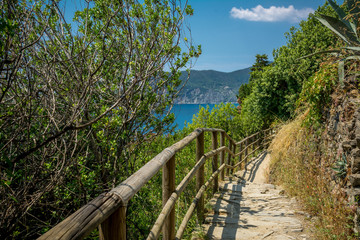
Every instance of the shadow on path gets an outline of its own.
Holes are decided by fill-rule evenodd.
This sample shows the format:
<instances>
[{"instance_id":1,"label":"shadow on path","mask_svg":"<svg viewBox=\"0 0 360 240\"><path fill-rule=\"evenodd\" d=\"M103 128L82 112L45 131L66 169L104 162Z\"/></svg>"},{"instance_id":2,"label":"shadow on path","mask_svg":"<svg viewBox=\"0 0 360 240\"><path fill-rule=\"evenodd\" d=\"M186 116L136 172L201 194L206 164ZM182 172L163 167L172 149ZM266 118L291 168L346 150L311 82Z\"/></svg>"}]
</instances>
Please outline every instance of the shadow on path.
<instances>
[{"instance_id":1,"label":"shadow on path","mask_svg":"<svg viewBox=\"0 0 360 240\"><path fill-rule=\"evenodd\" d=\"M248 207L242 206L241 202L244 201L243 196L243 188L247 181L253 181L261 163L262 163L265 158L267 153L265 151L252 161L246 164L244 173L241 179L237 180L237 185L234 181L225 183L220 190L221 191L219 196L216 200L216 202L213 207L214 209L214 214L212 217L212 224L208 230L208 236L212 236L219 235L214 233L216 227L222 227L221 239L238 239L236 235L239 229L243 229L256 228L257 226L249 224L246 219L241 219L240 212L246 212L251 215L259 213L259 211L252 210ZM244 178L248 175L247 179ZM245 179L246 181L242 180Z\"/></svg>"},{"instance_id":2,"label":"shadow on path","mask_svg":"<svg viewBox=\"0 0 360 240\"><path fill-rule=\"evenodd\" d=\"M244 171L242 176L241 177L247 181L252 182L253 182L261 164L264 160L267 154L266 150L265 152L261 153L257 158L252 161L248 162L245 166L245 171Z\"/></svg>"}]
</instances>

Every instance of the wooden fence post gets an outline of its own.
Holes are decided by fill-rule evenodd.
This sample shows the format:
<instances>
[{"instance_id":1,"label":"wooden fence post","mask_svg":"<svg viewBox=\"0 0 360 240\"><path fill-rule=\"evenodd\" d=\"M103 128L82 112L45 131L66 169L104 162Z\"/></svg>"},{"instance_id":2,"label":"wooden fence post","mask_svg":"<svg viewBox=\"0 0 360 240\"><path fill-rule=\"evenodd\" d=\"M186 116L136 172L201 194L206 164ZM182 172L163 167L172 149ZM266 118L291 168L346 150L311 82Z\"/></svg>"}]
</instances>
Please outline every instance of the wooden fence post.
<instances>
[{"instance_id":1,"label":"wooden fence post","mask_svg":"<svg viewBox=\"0 0 360 240\"><path fill-rule=\"evenodd\" d=\"M212 149L214 150L218 148L217 132L215 131L213 131L212 134ZM218 168L218 154L215 154L212 159L212 172L214 173ZM213 193L216 193L218 190L218 176L217 176L215 177L214 178L213 189Z\"/></svg>"},{"instance_id":2,"label":"wooden fence post","mask_svg":"<svg viewBox=\"0 0 360 240\"><path fill-rule=\"evenodd\" d=\"M236 144L233 144L233 153L236 154ZM233 167L235 163L233 162L235 162L233 158L231 158L231 164ZM234 174L235 169L231 169L230 173L231 171L231 174Z\"/></svg>"},{"instance_id":3,"label":"wooden fence post","mask_svg":"<svg viewBox=\"0 0 360 240\"><path fill-rule=\"evenodd\" d=\"M245 163L245 171L247 169L248 155L248 138L246 138L245 143L245 154L244 152L245 157L243 158L246 158Z\"/></svg>"},{"instance_id":4,"label":"wooden fence post","mask_svg":"<svg viewBox=\"0 0 360 240\"><path fill-rule=\"evenodd\" d=\"M227 164L230 165L231 165L231 155L232 154L228 153ZM229 139L228 147L230 151L232 151L232 147L233 145L231 140ZM230 169L228 168L226 168L226 176L229 176L230 172Z\"/></svg>"},{"instance_id":5,"label":"wooden fence post","mask_svg":"<svg viewBox=\"0 0 360 240\"><path fill-rule=\"evenodd\" d=\"M240 152L239 157L239 162L243 161L242 160L242 153L241 152L243 148L242 147L243 143L241 142L239 146L239 154ZM242 166L241 168L242 164L240 164L240 171L242 168Z\"/></svg>"},{"instance_id":6,"label":"wooden fence post","mask_svg":"<svg viewBox=\"0 0 360 240\"><path fill-rule=\"evenodd\" d=\"M199 161L204 154L204 132L203 132L197 137L196 142L196 161ZM201 196L197 204L197 212L198 222L203 223L205 219L204 218L204 196ZM198 192L204 183L204 166L200 167L196 174L196 191Z\"/></svg>"},{"instance_id":7,"label":"wooden fence post","mask_svg":"<svg viewBox=\"0 0 360 240\"><path fill-rule=\"evenodd\" d=\"M252 152L254 152L256 146L254 145L256 145L255 141L256 143L256 139L257 135L254 135L252 138ZM253 153L254 155L256 154L254 153Z\"/></svg>"},{"instance_id":8,"label":"wooden fence post","mask_svg":"<svg viewBox=\"0 0 360 240\"><path fill-rule=\"evenodd\" d=\"M102 223L99 226L99 238L102 240L126 240L126 206L122 206L116 211L108 218Z\"/></svg>"},{"instance_id":9,"label":"wooden fence post","mask_svg":"<svg viewBox=\"0 0 360 240\"><path fill-rule=\"evenodd\" d=\"M267 149L267 139L268 135L267 137L268 133L267 135L268 131L266 129L264 132L264 139L263 140L264 144L263 144L265 149L266 147Z\"/></svg>"},{"instance_id":10,"label":"wooden fence post","mask_svg":"<svg viewBox=\"0 0 360 240\"><path fill-rule=\"evenodd\" d=\"M263 149L267 148L266 147L266 130L265 130L263 131L262 132L262 142L261 140L262 144Z\"/></svg>"},{"instance_id":11,"label":"wooden fence post","mask_svg":"<svg viewBox=\"0 0 360 240\"><path fill-rule=\"evenodd\" d=\"M223 147L221 146L225 146L225 132L221 132L220 146ZM225 150L221 152L220 155L220 165L222 165L224 163L225 159ZM221 181L224 181L224 170L222 170L220 174L220 177Z\"/></svg>"},{"instance_id":12,"label":"wooden fence post","mask_svg":"<svg viewBox=\"0 0 360 240\"><path fill-rule=\"evenodd\" d=\"M162 181L162 203L163 207L164 207L169 198L175 189L175 156L174 154L165 165L163 168ZM166 220L165 221L163 228L163 239L170 240L174 239L175 237L175 207L174 207L169 214Z\"/></svg>"}]
</instances>

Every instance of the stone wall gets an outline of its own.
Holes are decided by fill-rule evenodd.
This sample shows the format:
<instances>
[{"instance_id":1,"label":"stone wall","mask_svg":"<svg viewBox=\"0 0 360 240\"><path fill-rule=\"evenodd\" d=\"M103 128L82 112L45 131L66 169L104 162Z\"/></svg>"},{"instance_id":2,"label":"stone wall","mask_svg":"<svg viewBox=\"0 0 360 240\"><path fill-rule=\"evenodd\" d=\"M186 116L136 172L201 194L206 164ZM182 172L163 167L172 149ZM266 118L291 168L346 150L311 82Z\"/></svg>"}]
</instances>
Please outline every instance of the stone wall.
<instances>
[{"instance_id":1,"label":"stone wall","mask_svg":"<svg viewBox=\"0 0 360 240\"><path fill-rule=\"evenodd\" d=\"M355 75L346 79L344 83L344 87L337 90L332 96L332 105L328 113L326 130L324 137L330 151L333 153L335 161L347 161L346 175L342 180L343 188L342 190L347 194L347 198L350 206L354 211L355 231L360 233L360 104L359 81ZM339 181L332 171L334 182L339 185Z\"/></svg>"}]
</instances>

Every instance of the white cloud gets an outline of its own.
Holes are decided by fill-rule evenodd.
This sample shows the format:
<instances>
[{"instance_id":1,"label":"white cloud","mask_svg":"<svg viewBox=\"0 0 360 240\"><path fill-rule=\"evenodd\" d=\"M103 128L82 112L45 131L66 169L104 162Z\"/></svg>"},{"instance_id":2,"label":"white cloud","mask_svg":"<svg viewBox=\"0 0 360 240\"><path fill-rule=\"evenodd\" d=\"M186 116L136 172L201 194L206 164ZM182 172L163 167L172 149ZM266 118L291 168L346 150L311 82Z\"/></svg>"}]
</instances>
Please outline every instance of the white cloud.
<instances>
[{"instance_id":1,"label":"white cloud","mask_svg":"<svg viewBox=\"0 0 360 240\"><path fill-rule=\"evenodd\" d=\"M230 12L231 17L238 19L243 19L249 21L275 22L286 21L294 22L298 22L303 19L307 18L310 12L311 13L315 11L311 8L299 9L295 9L293 5L291 5L288 7L278 7L272 6L269 8L265 8L259 5L254 8L246 9L233 7Z\"/></svg>"}]
</instances>

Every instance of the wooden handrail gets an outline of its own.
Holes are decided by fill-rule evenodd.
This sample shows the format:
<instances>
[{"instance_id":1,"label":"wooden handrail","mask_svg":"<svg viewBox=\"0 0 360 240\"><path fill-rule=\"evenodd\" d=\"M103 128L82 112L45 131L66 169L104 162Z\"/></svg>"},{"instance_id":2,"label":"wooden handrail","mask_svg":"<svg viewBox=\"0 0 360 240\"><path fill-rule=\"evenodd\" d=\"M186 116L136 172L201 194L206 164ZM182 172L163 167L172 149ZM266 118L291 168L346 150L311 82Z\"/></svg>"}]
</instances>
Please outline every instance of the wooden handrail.
<instances>
[{"instance_id":1,"label":"wooden handrail","mask_svg":"<svg viewBox=\"0 0 360 240\"><path fill-rule=\"evenodd\" d=\"M264 130L247 137L236 143L223 129L207 128L200 128L195 130L180 141L165 149L128 178L117 186L108 192L101 194L44 234L38 239L82 239L99 226L100 239L126 239L126 209L128 201L157 173L163 168L163 208L150 233L147 239L157 239L163 231L163 239L175 239L175 217L174 206L179 196L183 191L191 179L196 175L196 183L197 193L194 201L184 219L176 235L177 239L181 237L188 222L195 208L197 208L199 222L204 222L204 206L203 193L210 183L214 181L213 188L213 192L217 191L218 185L218 174L223 181L224 176L229 174L228 170L237 168L241 163L245 161L265 144L269 133L273 135L271 129ZM196 139L197 146L196 154L197 160L195 165L175 189L175 154ZM204 164L209 157L213 157L212 166L213 173L208 181L204 184ZM204 132L208 132L212 133L212 150L204 154ZM239 161L235 164L231 164L231 158L239 157ZM220 133L220 147L218 147L217 133ZM218 167L218 156L221 152L220 161L220 167ZM228 152L228 158L225 164L225 152ZM225 146L225 138L228 142L228 146ZM237 145L240 152L235 152ZM252 147L252 151L248 154L248 150Z\"/></svg>"}]
</instances>

